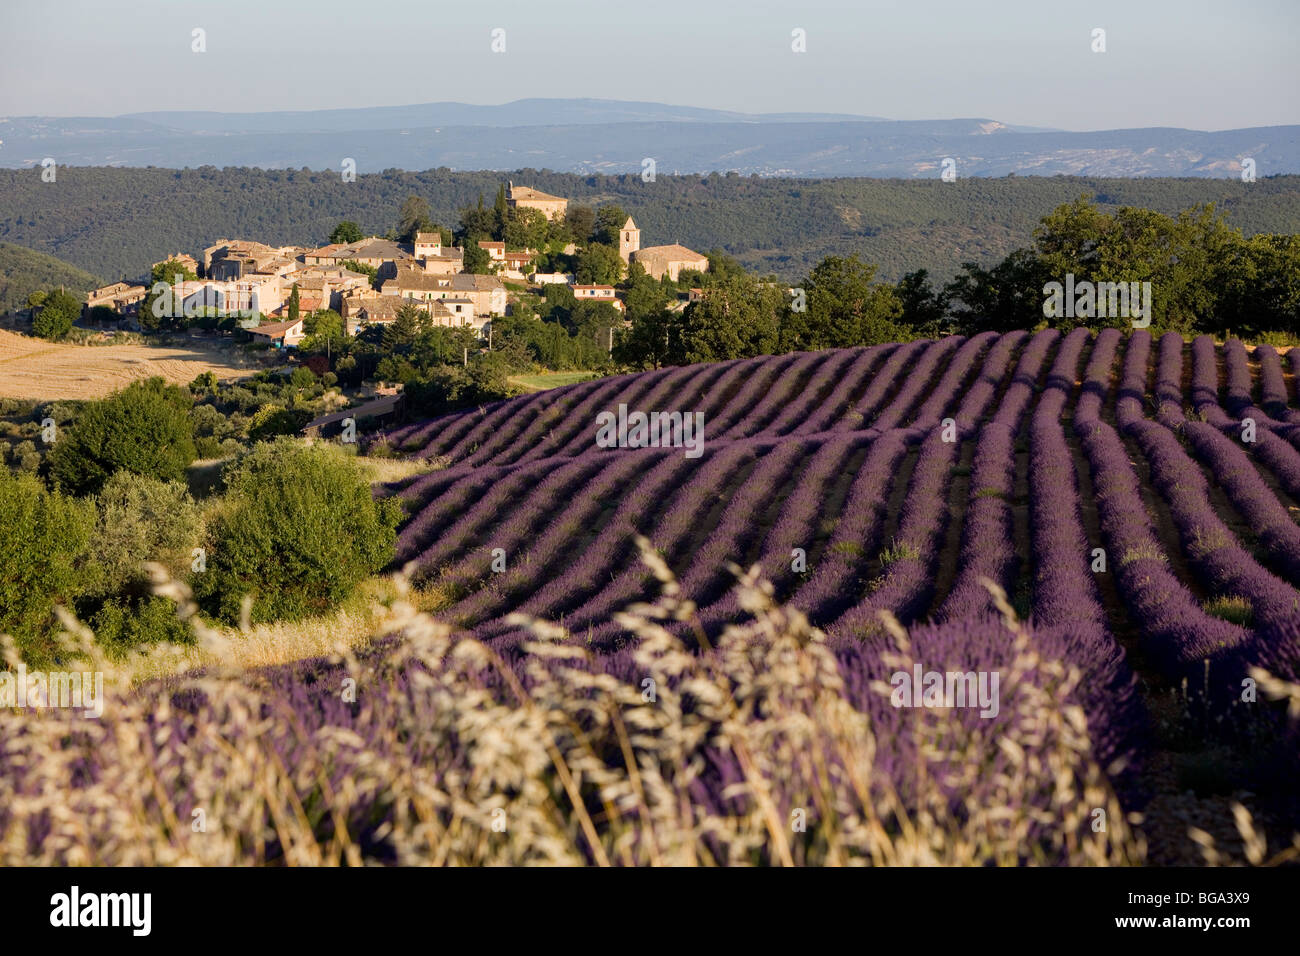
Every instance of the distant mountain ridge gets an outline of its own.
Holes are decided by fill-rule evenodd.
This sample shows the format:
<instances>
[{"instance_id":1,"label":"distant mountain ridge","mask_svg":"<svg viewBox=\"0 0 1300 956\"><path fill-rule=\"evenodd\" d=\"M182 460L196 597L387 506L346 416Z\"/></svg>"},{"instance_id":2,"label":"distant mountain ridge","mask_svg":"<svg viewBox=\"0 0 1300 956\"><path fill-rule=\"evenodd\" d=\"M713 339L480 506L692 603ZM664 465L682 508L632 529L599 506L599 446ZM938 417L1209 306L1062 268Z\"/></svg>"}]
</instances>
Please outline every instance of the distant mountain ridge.
<instances>
[{"instance_id":1,"label":"distant mountain ridge","mask_svg":"<svg viewBox=\"0 0 1300 956\"><path fill-rule=\"evenodd\" d=\"M238 166L339 170L345 159L354 159L358 173L398 169L506 170L527 167L574 173L641 174L648 158L664 173L732 172L783 177L840 177L939 178L945 159L953 159L957 177L1019 175L1238 177L1244 158L1254 159L1258 176L1300 173L1300 125L1215 131L1157 128L1076 132L1012 126L992 119L902 120L828 113L754 114L665 104L594 99L527 99L499 105L434 103L360 109L234 113L194 111L144 112L108 118L0 117L0 168L30 168L49 156L61 165L185 168Z\"/></svg>"},{"instance_id":2,"label":"distant mountain ridge","mask_svg":"<svg viewBox=\"0 0 1300 956\"><path fill-rule=\"evenodd\" d=\"M478 105L455 102L444 102L384 107L255 113L227 113L200 111L161 111L124 114L121 119L134 119L174 129L232 132L278 132L376 130L437 126L473 126L504 127L656 122L723 123L739 122L882 121L881 117L828 113L751 114L706 108L588 98L574 99L529 98L498 105Z\"/></svg>"}]
</instances>

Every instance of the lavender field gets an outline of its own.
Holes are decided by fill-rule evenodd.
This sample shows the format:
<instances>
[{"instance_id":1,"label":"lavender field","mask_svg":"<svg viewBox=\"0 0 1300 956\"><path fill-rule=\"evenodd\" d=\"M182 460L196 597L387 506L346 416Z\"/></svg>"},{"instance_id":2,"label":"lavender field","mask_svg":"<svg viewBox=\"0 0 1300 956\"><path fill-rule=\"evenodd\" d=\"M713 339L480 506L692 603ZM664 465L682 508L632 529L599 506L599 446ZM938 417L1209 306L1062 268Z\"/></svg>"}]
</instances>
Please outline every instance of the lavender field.
<instances>
[{"instance_id":1,"label":"lavender field","mask_svg":"<svg viewBox=\"0 0 1300 956\"><path fill-rule=\"evenodd\" d=\"M52 714L0 719L0 860L167 863L1112 865L1288 862L1300 855L1300 402L1300 351L1082 330L992 334L708 364L589 381L405 426L378 437L370 450L438 460L438 469L376 489L406 507L394 564L403 597L366 649L254 671L190 675L123 693L92 723ZM598 447L597 415L620 406L703 413L703 449ZM971 675L970 698L931 700L921 675ZM159 581L203 640L212 640L181 585ZM213 828L197 833L183 824L200 812Z\"/></svg>"},{"instance_id":2,"label":"lavender field","mask_svg":"<svg viewBox=\"0 0 1300 956\"><path fill-rule=\"evenodd\" d=\"M444 459L447 467L388 489L411 514L399 536L397 565L411 564L416 581L436 582L454 597L437 616L506 652L521 635L515 612L562 622L594 647L614 649L625 637L610 615L628 602L652 596L651 577L635 560L634 534L644 534L672 568L710 635L737 616L725 564L753 565L840 648L858 647L882 631L877 612L888 610L903 623L977 621L993 612L983 578L1004 587L1019 612L1044 631L1065 630L1076 662L1109 678L1128 672L1125 651L1167 680L1201 672L1206 661L1226 677L1255 662L1295 675L1300 615L1300 411L1294 389L1300 353L1180 338L1046 330L744 360L601 379L404 427L385 437L401 454ZM592 439L597 412L620 405L702 411L707 439L705 455L693 459L672 448L601 449ZM796 570L795 548L806 553L806 570ZM505 564L492 573L493 548Z\"/></svg>"},{"instance_id":3,"label":"lavender field","mask_svg":"<svg viewBox=\"0 0 1300 956\"><path fill-rule=\"evenodd\" d=\"M824 632L857 705L887 724L892 718L867 687L889 677L887 613L912 631L931 663L966 671L1003 666L1009 653L989 583L999 586L1031 629L1037 650L1083 675L1071 698L1083 708L1095 754L1133 805L1158 805L1187 779L1185 752L1234 754L1207 758L1219 792L1270 793L1283 823L1297 819L1297 737L1256 697L1255 667L1292 682L1300 675L1300 350L1248 349L1241 342L1081 330L975 336L704 365L594 381L398 429L385 438L401 453L445 460L446 468L390 489L411 513L398 539L398 562L446 596L437 618L483 642L506 661L523 658L521 615L559 622L614 672L631 639L615 612L655 593L655 580L637 560L634 536L643 535L677 574L693 623L671 627L694 648L707 644L745 615L727 565L756 566L775 594ZM599 449L591 441L595 414L621 404L638 408L684 408L704 412L708 452L694 460L675 449Z\"/></svg>"}]
</instances>

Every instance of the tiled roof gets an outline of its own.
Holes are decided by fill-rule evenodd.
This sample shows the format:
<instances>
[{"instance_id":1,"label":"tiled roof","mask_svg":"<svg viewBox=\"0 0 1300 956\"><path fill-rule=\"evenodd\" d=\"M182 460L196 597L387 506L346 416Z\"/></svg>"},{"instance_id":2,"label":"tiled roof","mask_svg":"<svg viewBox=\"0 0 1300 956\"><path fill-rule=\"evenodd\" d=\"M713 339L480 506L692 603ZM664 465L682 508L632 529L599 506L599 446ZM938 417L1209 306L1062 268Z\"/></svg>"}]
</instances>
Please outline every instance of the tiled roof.
<instances>
[{"instance_id":1,"label":"tiled roof","mask_svg":"<svg viewBox=\"0 0 1300 956\"><path fill-rule=\"evenodd\" d=\"M529 187L519 187L511 186L509 193L509 198L516 201L520 200L553 201L568 202L562 197L554 196Z\"/></svg>"},{"instance_id":2,"label":"tiled roof","mask_svg":"<svg viewBox=\"0 0 1300 956\"><path fill-rule=\"evenodd\" d=\"M639 261L649 259L664 261L697 260L705 259L705 256L679 244L646 247L632 253L633 258Z\"/></svg>"},{"instance_id":3,"label":"tiled roof","mask_svg":"<svg viewBox=\"0 0 1300 956\"><path fill-rule=\"evenodd\" d=\"M288 332L293 328L301 324L303 320L299 319L275 323L262 324L247 330L256 335L261 335L268 336L273 338L278 337Z\"/></svg>"}]
</instances>

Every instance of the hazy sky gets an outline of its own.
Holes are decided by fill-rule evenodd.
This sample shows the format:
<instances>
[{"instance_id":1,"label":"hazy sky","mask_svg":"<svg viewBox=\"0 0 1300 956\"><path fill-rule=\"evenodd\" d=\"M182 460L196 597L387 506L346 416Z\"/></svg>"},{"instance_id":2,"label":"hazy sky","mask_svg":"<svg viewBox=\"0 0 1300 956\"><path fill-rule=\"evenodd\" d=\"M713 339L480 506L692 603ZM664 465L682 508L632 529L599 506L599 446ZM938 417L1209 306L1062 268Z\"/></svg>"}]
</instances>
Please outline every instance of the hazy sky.
<instances>
[{"instance_id":1,"label":"hazy sky","mask_svg":"<svg viewBox=\"0 0 1300 956\"><path fill-rule=\"evenodd\" d=\"M754 112L844 112L903 119L986 117L1009 123L1080 130L1148 126L1212 129L1300 123L1300 0L758 0L373 0L236 0L224 3L175 0L0 0L0 114L107 115L158 109L249 111L395 105L449 100L485 104L530 97L592 97L651 101ZM791 52L791 30L806 30L807 53ZM491 52L490 31L505 28L506 53ZM191 30L206 30L207 52L191 52ZM1106 53L1092 52L1092 30L1106 29Z\"/></svg>"}]
</instances>

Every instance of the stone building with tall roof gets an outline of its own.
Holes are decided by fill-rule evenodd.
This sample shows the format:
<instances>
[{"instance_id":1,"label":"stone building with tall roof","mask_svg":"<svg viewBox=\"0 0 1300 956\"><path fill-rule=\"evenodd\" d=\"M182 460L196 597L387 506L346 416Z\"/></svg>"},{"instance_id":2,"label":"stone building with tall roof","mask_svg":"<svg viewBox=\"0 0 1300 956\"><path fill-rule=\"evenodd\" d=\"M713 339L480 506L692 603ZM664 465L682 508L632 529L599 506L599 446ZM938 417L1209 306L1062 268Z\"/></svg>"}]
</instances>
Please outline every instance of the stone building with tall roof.
<instances>
[{"instance_id":1,"label":"stone building with tall roof","mask_svg":"<svg viewBox=\"0 0 1300 956\"><path fill-rule=\"evenodd\" d=\"M689 270L707 272L709 262L705 256L679 244L672 244L638 249L632 252L630 262L640 263L650 277L660 279L667 275L670 280L677 281L681 272Z\"/></svg>"},{"instance_id":2,"label":"stone building with tall roof","mask_svg":"<svg viewBox=\"0 0 1300 956\"><path fill-rule=\"evenodd\" d=\"M551 195L530 187L520 186L516 187L512 182L508 182L506 196L508 206L512 208L530 208L539 210L550 219L560 219L566 215L568 199Z\"/></svg>"}]
</instances>

